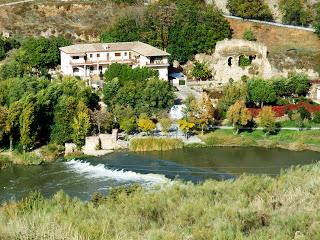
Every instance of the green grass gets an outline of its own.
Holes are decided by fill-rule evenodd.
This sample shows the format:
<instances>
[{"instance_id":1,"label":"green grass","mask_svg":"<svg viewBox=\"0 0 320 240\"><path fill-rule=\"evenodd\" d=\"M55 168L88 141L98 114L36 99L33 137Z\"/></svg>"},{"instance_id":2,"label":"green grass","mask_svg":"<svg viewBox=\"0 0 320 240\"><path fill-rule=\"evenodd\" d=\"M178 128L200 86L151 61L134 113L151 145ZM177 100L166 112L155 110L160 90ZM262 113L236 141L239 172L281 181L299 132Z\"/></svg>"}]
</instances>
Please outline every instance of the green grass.
<instances>
[{"instance_id":1,"label":"green grass","mask_svg":"<svg viewBox=\"0 0 320 240\"><path fill-rule=\"evenodd\" d=\"M180 139L162 138L151 137L148 137L144 138L135 138L130 141L129 149L132 151L142 152L145 151L163 151L175 149L183 148L183 143Z\"/></svg>"},{"instance_id":2,"label":"green grass","mask_svg":"<svg viewBox=\"0 0 320 240\"><path fill-rule=\"evenodd\" d=\"M184 239L203 240L213 239L218 240L224 239L237 240L254 239L265 240L320 239L320 213L319 209L320 183L320 164L292 169L277 178L272 178L265 176L243 176L233 181L208 181L200 185L187 184L176 182L171 183L163 187L148 191L135 186L131 188L116 190L109 197L103 198L100 194L95 194L93 202L85 203L59 192L50 199L45 199L39 193L34 193L22 201L5 204L0 207L0 235L2 240L21 239L54 239L109 240L113 239L170 240Z\"/></svg>"},{"instance_id":3,"label":"green grass","mask_svg":"<svg viewBox=\"0 0 320 240\"><path fill-rule=\"evenodd\" d=\"M266 135L262 130L244 131L237 135L233 135L233 130L217 130L215 131L200 137L207 145L213 146L217 145L234 146L250 146L273 147L280 147L289 149L294 150L306 150L308 149L313 150L320 151L320 131L297 131L281 130L278 134L274 135Z\"/></svg>"}]
</instances>

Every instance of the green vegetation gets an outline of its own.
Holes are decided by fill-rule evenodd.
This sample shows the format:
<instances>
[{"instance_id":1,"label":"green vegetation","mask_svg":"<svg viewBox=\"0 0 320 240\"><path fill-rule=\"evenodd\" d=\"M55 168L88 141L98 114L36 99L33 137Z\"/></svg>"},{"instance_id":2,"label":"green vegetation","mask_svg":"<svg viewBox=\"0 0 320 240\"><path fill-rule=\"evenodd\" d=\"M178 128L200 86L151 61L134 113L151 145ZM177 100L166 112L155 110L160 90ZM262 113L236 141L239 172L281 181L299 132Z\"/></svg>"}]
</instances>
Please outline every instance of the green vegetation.
<instances>
[{"instance_id":1,"label":"green vegetation","mask_svg":"<svg viewBox=\"0 0 320 240\"><path fill-rule=\"evenodd\" d=\"M320 151L320 139L319 135L320 131L295 131L283 130L279 131L276 135L266 135L264 131L259 130L245 131L240 131L238 135L234 135L234 132L231 130L216 130L213 132L200 137L208 146L249 146L254 146L272 148L276 147L293 150L309 150Z\"/></svg>"},{"instance_id":2,"label":"green vegetation","mask_svg":"<svg viewBox=\"0 0 320 240\"><path fill-rule=\"evenodd\" d=\"M196 61L192 69L192 76L196 78L198 80L207 80L211 78L212 76L212 74L208 67L207 63L203 63Z\"/></svg>"},{"instance_id":3,"label":"green vegetation","mask_svg":"<svg viewBox=\"0 0 320 240\"><path fill-rule=\"evenodd\" d=\"M302 0L281 0L280 3L280 10L281 10L283 14L283 18L282 20L284 23L296 25L305 25L303 26L310 24L312 21L312 15L310 11L308 10L308 6L306 6Z\"/></svg>"},{"instance_id":4,"label":"green vegetation","mask_svg":"<svg viewBox=\"0 0 320 240\"><path fill-rule=\"evenodd\" d=\"M247 40L248 41L256 41L256 37L251 29L245 29L244 33L243 34L243 39Z\"/></svg>"},{"instance_id":5,"label":"green vegetation","mask_svg":"<svg viewBox=\"0 0 320 240\"><path fill-rule=\"evenodd\" d=\"M163 0L149 6L145 11L132 11L124 16L117 18L113 25L104 31L101 36L102 42L127 41L134 41L139 40L160 48L165 49L171 54L171 59L181 62L185 62L190 59L197 53L210 53L213 49L217 41L231 37L231 30L228 23L223 17L219 11L211 7L206 6L203 1L181 0L171 1Z\"/></svg>"},{"instance_id":6,"label":"green vegetation","mask_svg":"<svg viewBox=\"0 0 320 240\"><path fill-rule=\"evenodd\" d=\"M252 103L257 104L260 106L263 106L263 104L271 104L275 102L276 100L276 93L274 88L273 87L271 82L260 79L253 79L248 82L248 91L249 99Z\"/></svg>"},{"instance_id":7,"label":"green vegetation","mask_svg":"<svg viewBox=\"0 0 320 240\"><path fill-rule=\"evenodd\" d=\"M130 67L119 64L112 64L109 69L105 72L106 82L103 91L104 97L104 101L107 105L109 111L113 112L116 116L118 124L124 118L136 117L143 113L150 115L154 114L164 109L168 109L173 105L174 97L174 92L172 87L166 82L157 78L156 71L145 68L139 68L131 69ZM119 109L123 109L123 108L133 110L131 111L126 110L125 117ZM128 114L132 111L132 115Z\"/></svg>"},{"instance_id":8,"label":"green vegetation","mask_svg":"<svg viewBox=\"0 0 320 240\"><path fill-rule=\"evenodd\" d=\"M98 193L93 196L91 202L86 203L66 195L62 192L58 192L50 199L46 199L38 193L31 194L21 201L4 204L0 209L0 234L3 239L18 239L22 237L28 239L45 239L49 237L53 239L95 239L99 240L124 239L216 239L294 239L296 235L301 239L319 239L319 220L318 202L319 188L316 183L320 181L320 169L319 164L299 167L281 173L280 177L274 178L266 176L243 176L232 181L207 181L201 185L186 184L175 182L156 191L148 191L136 185L113 189L110 195L105 197Z\"/></svg>"},{"instance_id":9,"label":"green vegetation","mask_svg":"<svg viewBox=\"0 0 320 240\"><path fill-rule=\"evenodd\" d=\"M227 7L233 16L234 15L244 18L264 20L268 21L272 20L272 14L270 10L268 5L262 0L228 0Z\"/></svg>"},{"instance_id":10,"label":"green vegetation","mask_svg":"<svg viewBox=\"0 0 320 240\"><path fill-rule=\"evenodd\" d=\"M4 168L10 167L12 164L25 165L38 165L42 163L43 163L43 159L34 153L24 152L26 153L20 153L17 151L13 151L15 152L0 152L0 170Z\"/></svg>"},{"instance_id":11,"label":"green vegetation","mask_svg":"<svg viewBox=\"0 0 320 240\"><path fill-rule=\"evenodd\" d=\"M252 117L248 109L247 109L244 101L237 101L234 105L230 106L227 113L227 118L229 122L233 127L235 132L233 133L238 134L240 129L240 128L245 126L249 124L249 123L252 119Z\"/></svg>"},{"instance_id":12,"label":"green vegetation","mask_svg":"<svg viewBox=\"0 0 320 240\"><path fill-rule=\"evenodd\" d=\"M88 108L93 109L98 108L98 97L94 94L90 88L85 86L85 83L73 78L69 78L57 79L52 82L43 77L39 78L33 77L25 77L21 78L17 78L0 81L0 105L3 109L5 114L0 116L2 119L0 122L5 123L2 141L0 142L1 146L10 147L14 146L16 149L28 151L46 144L50 142L61 144L71 140L73 132L72 124L77 112L77 105L81 103L83 107L81 111L84 112Z\"/></svg>"},{"instance_id":13,"label":"green vegetation","mask_svg":"<svg viewBox=\"0 0 320 240\"><path fill-rule=\"evenodd\" d=\"M180 139L164 138L147 137L145 138L135 138L130 141L130 144L129 149L132 151L140 152L151 151L165 151L175 149L183 148L183 143Z\"/></svg>"}]
</instances>

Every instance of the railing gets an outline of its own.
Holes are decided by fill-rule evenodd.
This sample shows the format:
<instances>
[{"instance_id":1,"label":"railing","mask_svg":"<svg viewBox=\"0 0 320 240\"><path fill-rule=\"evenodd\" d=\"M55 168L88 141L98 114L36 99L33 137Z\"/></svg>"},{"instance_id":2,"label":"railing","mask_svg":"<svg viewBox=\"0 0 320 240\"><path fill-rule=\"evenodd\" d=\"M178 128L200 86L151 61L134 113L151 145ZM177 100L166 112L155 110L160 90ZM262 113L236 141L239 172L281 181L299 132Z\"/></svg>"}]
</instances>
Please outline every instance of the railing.
<instances>
[{"instance_id":1,"label":"railing","mask_svg":"<svg viewBox=\"0 0 320 240\"><path fill-rule=\"evenodd\" d=\"M117 60L88 60L84 61L74 60L70 60L70 64L73 65L85 65L102 64L107 64L118 63L129 64L133 64L137 63L137 60L133 59L121 59Z\"/></svg>"},{"instance_id":2,"label":"railing","mask_svg":"<svg viewBox=\"0 0 320 240\"><path fill-rule=\"evenodd\" d=\"M152 62L145 64L148 65L166 65L170 64L166 61L162 60L153 60L155 61L150 61Z\"/></svg>"}]
</instances>

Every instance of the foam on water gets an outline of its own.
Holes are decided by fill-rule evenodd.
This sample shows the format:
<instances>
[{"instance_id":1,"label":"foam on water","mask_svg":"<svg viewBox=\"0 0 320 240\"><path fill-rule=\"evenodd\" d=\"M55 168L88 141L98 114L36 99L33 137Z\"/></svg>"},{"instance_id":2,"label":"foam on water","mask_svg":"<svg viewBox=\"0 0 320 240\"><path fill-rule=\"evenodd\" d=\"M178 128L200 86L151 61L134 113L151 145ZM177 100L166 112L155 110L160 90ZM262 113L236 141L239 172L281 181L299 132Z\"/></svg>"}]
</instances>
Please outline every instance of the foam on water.
<instances>
[{"instance_id":1,"label":"foam on water","mask_svg":"<svg viewBox=\"0 0 320 240\"><path fill-rule=\"evenodd\" d=\"M87 177L92 178L106 178L124 182L130 181L131 182L142 182L156 184L164 183L170 181L165 176L157 174L142 174L131 171L117 170L109 169L103 164L93 165L88 162L84 161L76 160L72 160L65 163L71 170L81 174L83 174Z\"/></svg>"}]
</instances>

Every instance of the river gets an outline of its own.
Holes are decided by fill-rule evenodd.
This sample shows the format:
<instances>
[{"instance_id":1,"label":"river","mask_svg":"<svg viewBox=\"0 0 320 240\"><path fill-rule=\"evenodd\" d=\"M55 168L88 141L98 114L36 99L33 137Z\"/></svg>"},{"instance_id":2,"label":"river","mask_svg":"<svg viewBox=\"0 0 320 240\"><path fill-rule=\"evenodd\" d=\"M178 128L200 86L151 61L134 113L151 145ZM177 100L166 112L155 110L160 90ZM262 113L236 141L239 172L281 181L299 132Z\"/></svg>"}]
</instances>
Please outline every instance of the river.
<instances>
[{"instance_id":1,"label":"river","mask_svg":"<svg viewBox=\"0 0 320 240\"><path fill-rule=\"evenodd\" d=\"M272 176L278 175L282 169L286 169L292 166L310 164L320 159L320 153L308 151L300 152L295 152L279 149L270 149L250 147L246 148L216 147L214 148L191 148L162 152L135 153L125 152L118 152L101 157L90 158L85 160L72 160L68 162L58 162L36 166L15 166L0 171L0 202L20 199L31 191L38 190L48 197L61 189L71 196L77 197L83 200L89 200L93 192L100 192L107 194L111 187L135 183L148 187L164 183L178 178L184 181L201 182L207 179L232 179L244 173L251 174L266 174Z\"/></svg>"}]
</instances>

